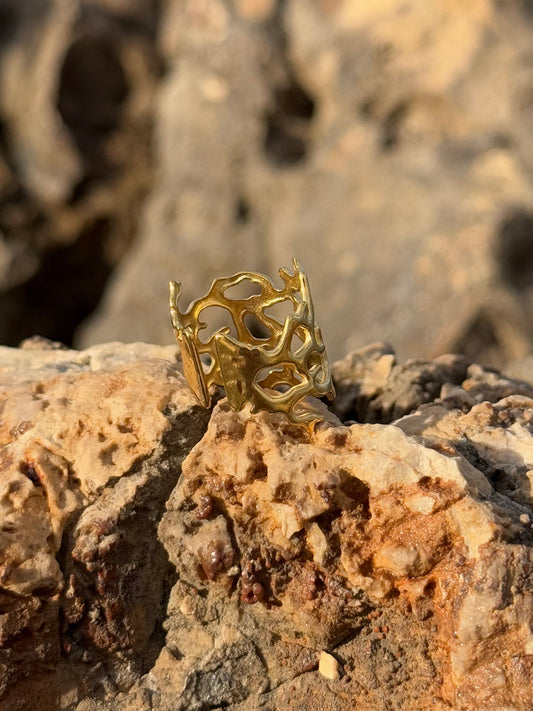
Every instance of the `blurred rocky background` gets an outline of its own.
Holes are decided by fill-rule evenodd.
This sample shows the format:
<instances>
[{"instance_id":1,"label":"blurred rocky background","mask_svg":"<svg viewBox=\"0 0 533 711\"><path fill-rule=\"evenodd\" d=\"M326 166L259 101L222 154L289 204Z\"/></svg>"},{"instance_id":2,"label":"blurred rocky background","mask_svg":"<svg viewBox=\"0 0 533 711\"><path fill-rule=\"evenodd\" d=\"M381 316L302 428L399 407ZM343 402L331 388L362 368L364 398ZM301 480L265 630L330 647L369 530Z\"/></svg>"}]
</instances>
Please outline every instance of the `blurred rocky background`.
<instances>
[{"instance_id":1,"label":"blurred rocky background","mask_svg":"<svg viewBox=\"0 0 533 711\"><path fill-rule=\"evenodd\" d=\"M518 368L531 351L533 328L533 5L527 0L373 0L155 0L0 0L0 343L12 345L35 333L78 347L109 340L172 342L167 307L167 282L171 277L184 282L184 302L204 294L212 278L251 268L272 275L298 255L310 277L318 317L332 358L371 341L389 339L402 357L457 351L490 365Z\"/></svg>"}]
</instances>

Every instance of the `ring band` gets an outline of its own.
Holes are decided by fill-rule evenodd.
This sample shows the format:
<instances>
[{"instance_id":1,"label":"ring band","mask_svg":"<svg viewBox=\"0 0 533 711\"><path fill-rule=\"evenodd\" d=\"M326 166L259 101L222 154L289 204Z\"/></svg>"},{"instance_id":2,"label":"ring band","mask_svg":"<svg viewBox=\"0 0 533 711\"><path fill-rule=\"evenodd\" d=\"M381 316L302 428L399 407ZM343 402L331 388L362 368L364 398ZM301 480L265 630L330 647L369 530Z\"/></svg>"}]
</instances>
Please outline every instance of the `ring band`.
<instances>
[{"instance_id":1,"label":"ring band","mask_svg":"<svg viewBox=\"0 0 533 711\"><path fill-rule=\"evenodd\" d=\"M180 311L178 304L182 285L174 281L169 282L171 323L182 355L184 374L193 392L204 407L211 405L210 385L223 385L230 406L239 412L248 401L253 412L260 410L283 413L294 424L314 424L319 418L316 412L307 412L297 406L308 396L335 398L335 393L321 332L314 320L314 310L306 274L302 271L299 261L293 258L294 275L282 268L278 271L285 286L278 290L266 276L252 272L241 272L231 277L216 279L205 296L193 302L185 312ZM207 330L207 323L202 320L202 313L213 307L222 307L231 316L231 325L222 327L205 337L203 331ZM231 298L226 292L242 282L259 286L260 292L241 298ZM281 304L293 310L285 317L271 313L274 308ZM255 326L251 331L250 318Z\"/></svg>"}]
</instances>

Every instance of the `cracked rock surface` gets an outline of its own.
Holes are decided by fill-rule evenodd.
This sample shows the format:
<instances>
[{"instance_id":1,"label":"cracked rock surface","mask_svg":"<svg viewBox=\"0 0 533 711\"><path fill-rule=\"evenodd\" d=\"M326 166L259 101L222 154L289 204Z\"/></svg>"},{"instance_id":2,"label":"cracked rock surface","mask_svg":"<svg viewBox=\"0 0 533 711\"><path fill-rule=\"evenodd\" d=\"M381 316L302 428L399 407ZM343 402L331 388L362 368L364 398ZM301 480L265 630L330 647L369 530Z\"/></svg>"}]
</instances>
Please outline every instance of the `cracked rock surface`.
<instances>
[{"instance_id":1,"label":"cracked rock surface","mask_svg":"<svg viewBox=\"0 0 533 711\"><path fill-rule=\"evenodd\" d=\"M391 709L531 709L533 661L533 497L533 387L453 356L397 364L391 349L379 343L352 354L332 367L339 395L330 412L318 401L325 418L311 433L269 413L232 412L222 399L211 414L197 407L182 375L174 347L111 343L77 353L32 340L24 349L0 348L0 707L12 711L36 708L66 711L201 711L223 707L237 711Z\"/></svg>"}]
</instances>

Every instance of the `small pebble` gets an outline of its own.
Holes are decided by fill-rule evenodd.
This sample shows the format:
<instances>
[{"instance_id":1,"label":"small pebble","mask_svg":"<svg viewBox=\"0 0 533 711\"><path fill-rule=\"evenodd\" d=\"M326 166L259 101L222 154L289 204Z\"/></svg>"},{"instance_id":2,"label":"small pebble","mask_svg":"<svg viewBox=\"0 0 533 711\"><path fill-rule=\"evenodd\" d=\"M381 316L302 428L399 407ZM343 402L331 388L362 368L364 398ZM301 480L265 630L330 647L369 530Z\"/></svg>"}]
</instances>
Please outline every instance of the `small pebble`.
<instances>
[{"instance_id":1,"label":"small pebble","mask_svg":"<svg viewBox=\"0 0 533 711\"><path fill-rule=\"evenodd\" d=\"M191 615L194 613L194 607L191 601L187 598L185 598L181 603L179 608L181 613L186 616Z\"/></svg>"},{"instance_id":2,"label":"small pebble","mask_svg":"<svg viewBox=\"0 0 533 711\"><path fill-rule=\"evenodd\" d=\"M325 651L322 651L320 656L318 669L320 674L326 678L332 680L337 680L340 676L340 667L339 663L335 657Z\"/></svg>"}]
</instances>

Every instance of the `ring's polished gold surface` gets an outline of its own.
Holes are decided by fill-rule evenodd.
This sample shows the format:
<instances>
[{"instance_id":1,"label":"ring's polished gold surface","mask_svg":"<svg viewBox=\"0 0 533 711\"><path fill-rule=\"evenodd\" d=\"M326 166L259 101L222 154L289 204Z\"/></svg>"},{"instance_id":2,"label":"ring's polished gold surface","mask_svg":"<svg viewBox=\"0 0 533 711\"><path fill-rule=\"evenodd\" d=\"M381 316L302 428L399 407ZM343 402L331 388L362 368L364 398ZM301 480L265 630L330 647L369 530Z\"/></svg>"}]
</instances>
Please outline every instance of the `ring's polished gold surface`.
<instances>
[{"instance_id":1,"label":"ring's polished gold surface","mask_svg":"<svg viewBox=\"0 0 533 711\"><path fill-rule=\"evenodd\" d=\"M285 269L278 270L285 286L278 290L265 275L251 272L241 272L231 277L215 279L206 296L194 301L186 312L179 311L178 301L181 291L181 283L170 281L170 310L173 329L182 354L184 373L191 388L202 405L209 408L211 400L209 389L211 385L223 385L230 407L240 411L247 401L251 404L252 413L258 410L284 413L291 422L299 424L312 424L319 419L316 412L305 411L299 404L308 396L333 398L335 394L331 378L331 373L319 327L315 324L313 306L307 278L298 261L293 259L294 275L289 274ZM201 315L212 307L225 309L231 319L231 327L225 326L210 334L201 333L208 327ZM260 292L241 298L233 298L226 292L241 282L248 282L250 287L258 284ZM280 317L278 305L283 305L288 314Z\"/></svg>"}]
</instances>

